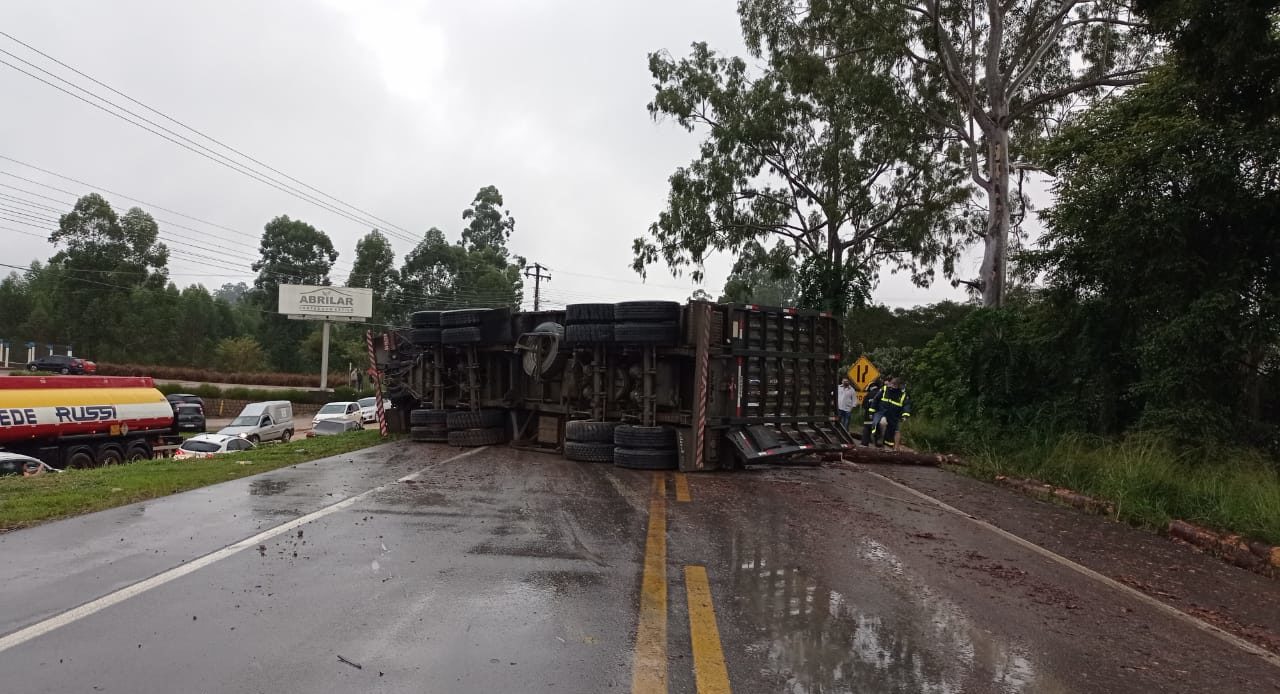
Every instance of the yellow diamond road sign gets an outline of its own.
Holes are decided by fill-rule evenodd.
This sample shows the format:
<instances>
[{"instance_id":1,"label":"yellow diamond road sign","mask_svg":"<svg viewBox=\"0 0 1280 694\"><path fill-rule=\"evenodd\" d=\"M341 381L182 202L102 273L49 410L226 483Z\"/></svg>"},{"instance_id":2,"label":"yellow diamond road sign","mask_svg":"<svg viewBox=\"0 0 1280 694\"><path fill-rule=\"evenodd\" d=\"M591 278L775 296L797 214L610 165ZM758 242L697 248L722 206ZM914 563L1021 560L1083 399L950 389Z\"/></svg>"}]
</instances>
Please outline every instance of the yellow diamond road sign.
<instances>
[{"instance_id":1,"label":"yellow diamond road sign","mask_svg":"<svg viewBox=\"0 0 1280 694\"><path fill-rule=\"evenodd\" d=\"M864 354L851 366L847 373L860 397L865 394L869 386L881 374L878 370Z\"/></svg>"}]
</instances>

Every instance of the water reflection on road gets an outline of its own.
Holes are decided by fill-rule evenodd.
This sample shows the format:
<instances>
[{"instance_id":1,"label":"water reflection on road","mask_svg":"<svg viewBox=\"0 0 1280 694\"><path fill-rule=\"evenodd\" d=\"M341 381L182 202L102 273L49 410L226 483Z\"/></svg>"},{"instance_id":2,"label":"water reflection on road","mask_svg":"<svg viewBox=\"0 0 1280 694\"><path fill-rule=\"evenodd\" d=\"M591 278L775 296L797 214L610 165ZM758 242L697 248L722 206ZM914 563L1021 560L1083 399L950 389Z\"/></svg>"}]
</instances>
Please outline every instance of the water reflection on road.
<instances>
[{"instance_id":1,"label":"water reflection on road","mask_svg":"<svg viewBox=\"0 0 1280 694\"><path fill-rule=\"evenodd\" d=\"M976 626L963 610L913 578L887 547L865 538L857 551L867 571L844 593L831 589L803 567L782 561L779 546L740 530L733 541L733 594L743 618L756 627L756 638L749 639L750 649L766 658L774 675L781 677L788 694L825 694L837 692L1025 692L1066 691L1062 686L1037 673L1025 652Z\"/></svg>"}]
</instances>

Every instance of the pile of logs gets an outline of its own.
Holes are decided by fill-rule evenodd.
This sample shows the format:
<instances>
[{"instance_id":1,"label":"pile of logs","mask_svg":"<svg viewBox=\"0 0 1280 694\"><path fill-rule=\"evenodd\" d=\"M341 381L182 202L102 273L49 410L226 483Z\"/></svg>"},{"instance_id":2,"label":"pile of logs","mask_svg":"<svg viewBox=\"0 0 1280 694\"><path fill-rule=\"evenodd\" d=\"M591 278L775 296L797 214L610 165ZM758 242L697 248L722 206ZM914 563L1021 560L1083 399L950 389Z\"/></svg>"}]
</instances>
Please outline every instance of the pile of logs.
<instances>
[{"instance_id":1,"label":"pile of logs","mask_svg":"<svg viewBox=\"0 0 1280 694\"><path fill-rule=\"evenodd\" d=\"M964 461L957 456L946 454L938 454L922 453L903 448L895 449L879 448L867 446L856 446L844 451L843 458L847 461L863 463L879 463L913 465L925 465L934 466L946 464L953 465L965 465Z\"/></svg>"},{"instance_id":2,"label":"pile of logs","mask_svg":"<svg viewBox=\"0 0 1280 694\"><path fill-rule=\"evenodd\" d=\"M1273 577L1280 577L1280 548L1257 541L1252 541L1235 534L1220 533L1180 520L1172 520L1167 529L1168 535L1193 545L1234 565Z\"/></svg>"},{"instance_id":3,"label":"pile of logs","mask_svg":"<svg viewBox=\"0 0 1280 694\"><path fill-rule=\"evenodd\" d=\"M1116 512L1115 505L1111 502L1101 500L1078 493L1066 488L1057 487L1034 480L1011 478L1002 475L995 477L995 481L999 484L1016 489L1034 497L1047 501L1057 501L1085 511L1099 515L1114 516Z\"/></svg>"}]
</instances>

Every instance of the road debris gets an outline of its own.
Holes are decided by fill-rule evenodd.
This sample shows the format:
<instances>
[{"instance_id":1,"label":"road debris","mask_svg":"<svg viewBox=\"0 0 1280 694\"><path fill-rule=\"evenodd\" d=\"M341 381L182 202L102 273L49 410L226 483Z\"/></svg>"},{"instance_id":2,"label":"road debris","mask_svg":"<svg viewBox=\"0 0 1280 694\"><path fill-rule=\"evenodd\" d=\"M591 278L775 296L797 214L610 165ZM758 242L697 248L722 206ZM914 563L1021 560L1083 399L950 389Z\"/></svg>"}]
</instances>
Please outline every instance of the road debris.
<instances>
[{"instance_id":1,"label":"road debris","mask_svg":"<svg viewBox=\"0 0 1280 694\"><path fill-rule=\"evenodd\" d=\"M338 653L337 659L341 662L353 667L357 669L363 669L363 666L360 664L347 659Z\"/></svg>"}]
</instances>

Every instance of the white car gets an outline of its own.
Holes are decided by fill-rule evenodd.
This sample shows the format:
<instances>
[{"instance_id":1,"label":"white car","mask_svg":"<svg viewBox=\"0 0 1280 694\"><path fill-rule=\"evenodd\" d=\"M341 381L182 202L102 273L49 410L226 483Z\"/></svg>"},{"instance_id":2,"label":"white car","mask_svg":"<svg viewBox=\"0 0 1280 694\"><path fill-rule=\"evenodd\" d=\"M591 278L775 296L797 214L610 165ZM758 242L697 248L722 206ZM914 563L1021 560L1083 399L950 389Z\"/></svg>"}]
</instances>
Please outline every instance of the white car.
<instances>
[{"instance_id":1,"label":"white car","mask_svg":"<svg viewBox=\"0 0 1280 694\"><path fill-rule=\"evenodd\" d=\"M361 406L356 402L331 402L322 406L314 417L312 423L313 427L321 421L328 420L346 420L358 423L362 422Z\"/></svg>"},{"instance_id":2,"label":"white car","mask_svg":"<svg viewBox=\"0 0 1280 694\"><path fill-rule=\"evenodd\" d=\"M361 416L364 423L373 423L377 421L377 416L376 397L366 397L358 400L357 403L360 407ZM384 411L389 408L389 402L384 400Z\"/></svg>"},{"instance_id":3,"label":"white car","mask_svg":"<svg viewBox=\"0 0 1280 694\"><path fill-rule=\"evenodd\" d=\"M38 459L25 455L4 451L0 451L0 475L14 474L21 475L29 466L33 469L39 469L44 464Z\"/></svg>"},{"instance_id":4,"label":"white car","mask_svg":"<svg viewBox=\"0 0 1280 694\"><path fill-rule=\"evenodd\" d=\"M175 452L173 457L178 460L191 459L203 459L210 458L223 453L251 450L256 446L244 437L221 434L202 434L186 439Z\"/></svg>"}]
</instances>

